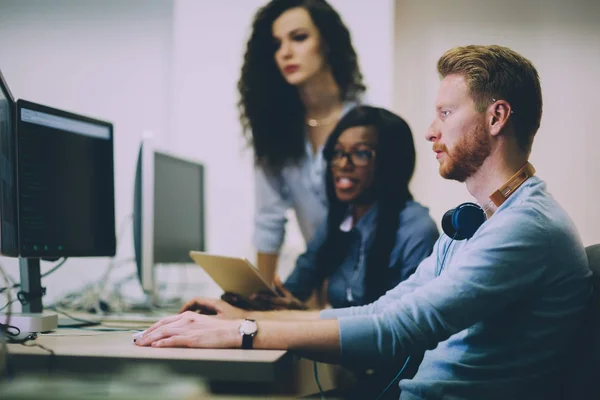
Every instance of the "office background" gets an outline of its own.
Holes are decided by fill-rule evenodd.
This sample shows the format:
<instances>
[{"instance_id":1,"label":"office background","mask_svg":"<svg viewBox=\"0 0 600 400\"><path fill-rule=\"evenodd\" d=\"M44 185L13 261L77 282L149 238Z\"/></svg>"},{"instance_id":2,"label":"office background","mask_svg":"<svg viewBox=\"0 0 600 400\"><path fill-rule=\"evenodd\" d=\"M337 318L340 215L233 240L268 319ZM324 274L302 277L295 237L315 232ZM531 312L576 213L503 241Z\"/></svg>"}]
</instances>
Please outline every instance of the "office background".
<instances>
[{"instance_id":1,"label":"office background","mask_svg":"<svg viewBox=\"0 0 600 400\"><path fill-rule=\"evenodd\" d=\"M159 147L202 162L206 165L206 214L207 250L216 253L255 257L251 241L254 199L251 151L245 147L237 117L237 82L253 13L265 1L253 0L0 0L0 65L14 96L113 122L115 126L115 173L117 229L124 227L119 239L117 259L125 260L133 257L131 225L127 223L133 204L133 183L138 146L143 136L152 136ZM437 222L445 210L471 198L461 184L442 180L437 173L437 162L423 136L433 116L433 106L438 84L434 62L451 46L473 43L507 45L531 59L540 73L544 97L544 114L531 159L550 190L573 217L586 245L600 241L600 212L596 204L600 195L600 164L597 154L600 144L596 121L600 63L600 2L583 0L507 0L500 2L468 0L445 1L441 0L330 0L350 28L367 86L369 102L392 109L406 119L414 132L417 151L417 170L411 187L417 200L428 206ZM42 283L49 288L45 304L100 277L108 265L107 259L73 259ZM186 280L185 296L200 292L213 293L216 289L197 268L166 268L159 277L174 284ZM304 245L291 216L280 272L286 276ZM114 270L115 279L134 272L134 263L126 263ZM18 278L17 260L0 259L12 277Z\"/></svg>"}]
</instances>

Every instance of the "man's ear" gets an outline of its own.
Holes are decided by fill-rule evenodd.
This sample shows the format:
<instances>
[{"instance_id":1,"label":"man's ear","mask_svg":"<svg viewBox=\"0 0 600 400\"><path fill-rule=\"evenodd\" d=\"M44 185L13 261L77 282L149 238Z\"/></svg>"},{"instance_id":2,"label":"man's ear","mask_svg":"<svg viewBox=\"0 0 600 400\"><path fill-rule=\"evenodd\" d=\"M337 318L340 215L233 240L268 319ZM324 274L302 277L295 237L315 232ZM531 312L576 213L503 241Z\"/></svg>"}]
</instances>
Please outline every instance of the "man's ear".
<instances>
[{"instance_id":1,"label":"man's ear","mask_svg":"<svg viewBox=\"0 0 600 400\"><path fill-rule=\"evenodd\" d=\"M488 120L490 132L492 136L496 136L500 134L505 127L506 127L513 112L510 103L504 100L496 100L492 99L494 102L489 106L487 111L488 115Z\"/></svg>"}]
</instances>

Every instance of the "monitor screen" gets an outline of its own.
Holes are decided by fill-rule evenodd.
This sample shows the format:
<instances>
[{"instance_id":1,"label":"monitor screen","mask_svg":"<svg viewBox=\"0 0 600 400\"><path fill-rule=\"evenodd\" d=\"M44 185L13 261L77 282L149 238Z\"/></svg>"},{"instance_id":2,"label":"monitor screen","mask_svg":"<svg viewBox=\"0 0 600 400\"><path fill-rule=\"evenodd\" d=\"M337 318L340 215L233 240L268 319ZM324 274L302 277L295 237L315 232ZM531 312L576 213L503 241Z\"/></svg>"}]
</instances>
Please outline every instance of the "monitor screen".
<instances>
[{"instance_id":1,"label":"monitor screen","mask_svg":"<svg viewBox=\"0 0 600 400\"><path fill-rule=\"evenodd\" d=\"M204 250L202 185L203 173L202 165L187 161L155 151L154 158L154 263L190 263L189 250Z\"/></svg>"},{"instance_id":2,"label":"monitor screen","mask_svg":"<svg viewBox=\"0 0 600 400\"><path fill-rule=\"evenodd\" d=\"M17 105L19 229L19 243L21 257L61 257L114 256L116 248L115 226L113 155L113 131L112 124L80 116L29 102L18 100Z\"/></svg>"},{"instance_id":3,"label":"monitor screen","mask_svg":"<svg viewBox=\"0 0 600 400\"><path fill-rule=\"evenodd\" d=\"M139 276L144 292L155 296L154 268L155 264L190 263L189 250L205 251L204 200L204 169L202 164L154 149L150 140L144 140L140 147L137 166L134 195L134 245Z\"/></svg>"},{"instance_id":4,"label":"monitor screen","mask_svg":"<svg viewBox=\"0 0 600 400\"><path fill-rule=\"evenodd\" d=\"M15 105L14 100L0 70L0 251L1 255L16 257L19 251L18 242L17 205L16 172L16 136L14 120L15 114Z\"/></svg>"}]
</instances>

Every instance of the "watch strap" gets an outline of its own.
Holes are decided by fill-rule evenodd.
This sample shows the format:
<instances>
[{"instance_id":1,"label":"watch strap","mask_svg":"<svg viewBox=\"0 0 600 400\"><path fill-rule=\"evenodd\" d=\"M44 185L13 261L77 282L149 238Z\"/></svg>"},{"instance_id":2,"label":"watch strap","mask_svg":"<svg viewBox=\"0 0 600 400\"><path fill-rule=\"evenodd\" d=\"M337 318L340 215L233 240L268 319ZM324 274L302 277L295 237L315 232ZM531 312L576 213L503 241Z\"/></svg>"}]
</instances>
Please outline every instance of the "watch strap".
<instances>
[{"instance_id":1,"label":"watch strap","mask_svg":"<svg viewBox=\"0 0 600 400\"><path fill-rule=\"evenodd\" d=\"M241 326L240 327L240 333L242 333L242 349L252 349L253 347L253 341L255 334L256 336L257 330L256 321L251 319L245 319ZM242 329L243 324L249 322L253 324L254 325L254 329L253 331L248 333L244 332L243 327Z\"/></svg>"},{"instance_id":2,"label":"watch strap","mask_svg":"<svg viewBox=\"0 0 600 400\"><path fill-rule=\"evenodd\" d=\"M253 335L244 334L243 336L242 334L242 349L252 349L253 347L253 339L254 339Z\"/></svg>"}]
</instances>

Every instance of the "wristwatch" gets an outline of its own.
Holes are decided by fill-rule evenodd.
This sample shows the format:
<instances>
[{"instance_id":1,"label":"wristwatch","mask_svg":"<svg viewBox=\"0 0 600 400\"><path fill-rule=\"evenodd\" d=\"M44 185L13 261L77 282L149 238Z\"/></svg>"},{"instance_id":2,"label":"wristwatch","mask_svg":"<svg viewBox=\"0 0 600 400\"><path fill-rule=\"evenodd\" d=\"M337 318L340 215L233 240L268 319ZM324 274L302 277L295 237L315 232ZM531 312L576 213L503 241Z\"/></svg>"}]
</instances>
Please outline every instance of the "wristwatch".
<instances>
[{"instance_id":1,"label":"wristwatch","mask_svg":"<svg viewBox=\"0 0 600 400\"><path fill-rule=\"evenodd\" d=\"M251 319L246 319L239 325L239 331L242 336L242 349L253 349L253 338L257 335L258 327L256 321Z\"/></svg>"}]
</instances>

